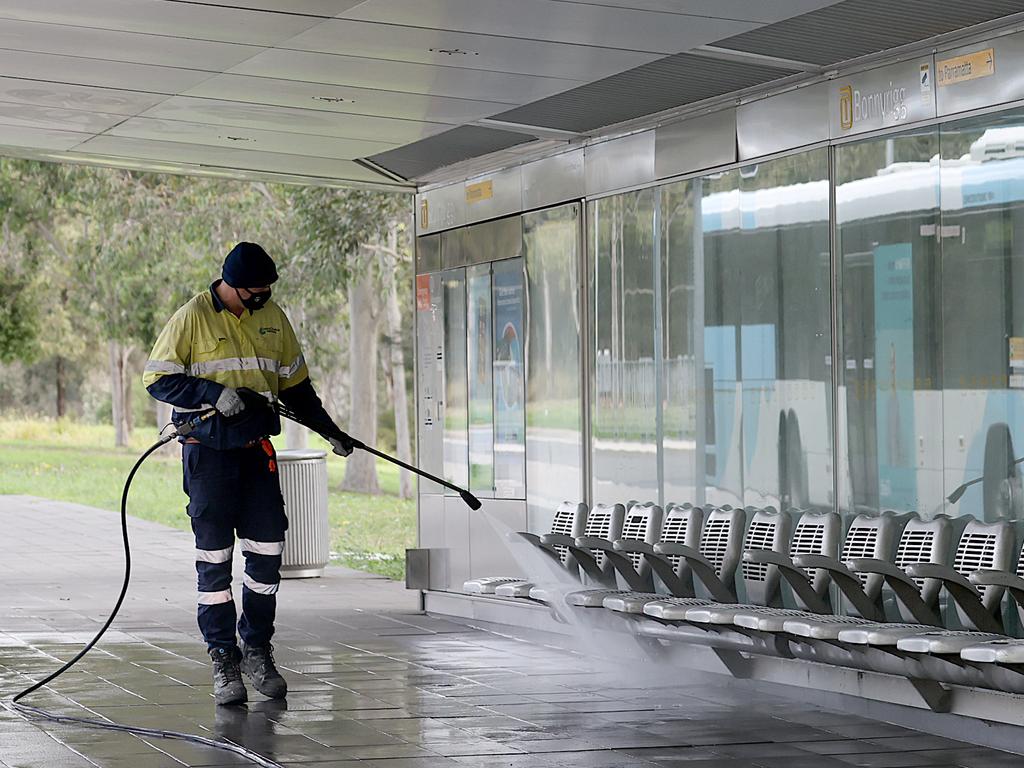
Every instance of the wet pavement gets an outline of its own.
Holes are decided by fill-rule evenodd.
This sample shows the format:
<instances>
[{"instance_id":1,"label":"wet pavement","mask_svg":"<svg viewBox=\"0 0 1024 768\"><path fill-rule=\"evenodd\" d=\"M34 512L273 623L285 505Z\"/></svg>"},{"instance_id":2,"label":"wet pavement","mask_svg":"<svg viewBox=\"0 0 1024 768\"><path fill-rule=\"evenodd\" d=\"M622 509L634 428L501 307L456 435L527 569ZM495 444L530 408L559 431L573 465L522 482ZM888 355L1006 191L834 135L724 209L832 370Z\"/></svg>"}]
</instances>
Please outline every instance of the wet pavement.
<instances>
[{"instance_id":1,"label":"wet pavement","mask_svg":"<svg viewBox=\"0 0 1024 768\"><path fill-rule=\"evenodd\" d=\"M332 567L323 579L284 582L280 592L276 654L291 687L287 703L267 701L253 691L246 707L216 708L211 697L209 665L194 625L193 543L189 534L135 520L131 527L135 567L132 588L119 618L102 643L73 670L27 702L63 713L193 733L241 744L284 765L308 768L554 768L642 766L825 768L920 766L1018 767L1024 758L801 703L768 696L737 683L715 687L650 676L650 670L613 671L607 664L550 647L477 630L444 619L419 615L417 596L393 581ZM77 652L106 615L120 586L122 561L117 516L79 505L0 496L0 522L6 552L0 562L0 695L5 699ZM253 765L243 758L211 748L66 725L32 723L0 709L0 768L167 768Z\"/></svg>"}]
</instances>

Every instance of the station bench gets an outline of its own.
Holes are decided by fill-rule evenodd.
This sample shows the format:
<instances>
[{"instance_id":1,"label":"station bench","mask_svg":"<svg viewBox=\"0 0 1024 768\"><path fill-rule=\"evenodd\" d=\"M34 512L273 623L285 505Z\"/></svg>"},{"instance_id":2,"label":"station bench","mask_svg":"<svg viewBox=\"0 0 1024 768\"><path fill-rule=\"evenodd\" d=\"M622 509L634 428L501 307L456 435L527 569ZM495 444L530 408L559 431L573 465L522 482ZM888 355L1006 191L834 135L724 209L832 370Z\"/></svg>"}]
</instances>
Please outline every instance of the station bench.
<instances>
[{"instance_id":1,"label":"station bench","mask_svg":"<svg viewBox=\"0 0 1024 768\"><path fill-rule=\"evenodd\" d=\"M1024 547L1017 547L1014 525L1005 521L986 523L970 517L922 519L914 513L859 514L842 534L842 519L835 512L668 505L664 511L654 503L623 505L561 504L549 535L515 534L547 554L582 584L581 588L555 593L526 579L491 577L466 581L467 593L532 599L592 616L619 616L631 623L663 628L648 634L659 639L840 666L905 677L936 712L948 708L950 684L1024 694L1024 638L1010 636L1004 611L1024 627Z\"/></svg>"}]
</instances>

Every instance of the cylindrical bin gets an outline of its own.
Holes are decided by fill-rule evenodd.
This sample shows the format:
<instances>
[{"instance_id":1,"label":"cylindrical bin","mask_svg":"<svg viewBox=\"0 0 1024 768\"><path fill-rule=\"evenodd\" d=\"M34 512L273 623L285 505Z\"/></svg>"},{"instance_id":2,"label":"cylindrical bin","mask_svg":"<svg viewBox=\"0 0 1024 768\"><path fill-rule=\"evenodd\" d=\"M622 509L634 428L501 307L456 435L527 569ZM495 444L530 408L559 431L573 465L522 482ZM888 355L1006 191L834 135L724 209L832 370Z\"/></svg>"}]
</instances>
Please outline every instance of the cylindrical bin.
<instances>
[{"instance_id":1,"label":"cylindrical bin","mask_svg":"<svg viewBox=\"0 0 1024 768\"><path fill-rule=\"evenodd\" d=\"M282 578L306 578L322 576L329 559L328 488L325 450L294 449L277 451L280 483L289 524L285 539L281 572Z\"/></svg>"}]
</instances>

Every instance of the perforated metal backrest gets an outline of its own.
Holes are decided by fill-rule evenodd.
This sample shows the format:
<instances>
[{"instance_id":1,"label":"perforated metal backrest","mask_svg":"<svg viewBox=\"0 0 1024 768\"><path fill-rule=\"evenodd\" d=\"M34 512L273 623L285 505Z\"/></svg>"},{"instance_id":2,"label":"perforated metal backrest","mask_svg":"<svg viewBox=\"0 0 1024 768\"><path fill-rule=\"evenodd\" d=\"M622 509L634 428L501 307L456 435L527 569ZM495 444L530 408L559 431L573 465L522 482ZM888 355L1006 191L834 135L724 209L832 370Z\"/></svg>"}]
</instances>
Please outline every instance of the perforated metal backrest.
<instances>
[{"instance_id":1,"label":"perforated metal backrest","mask_svg":"<svg viewBox=\"0 0 1024 768\"><path fill-rule=\"evenodd\" d=\"M835 556L838 548L841 525L841 518L836 512L804 512L797 522L790 546L790 555L816 555ZM824 597L828 591L831 582L828 573L825 569L815 568L807 571L808 583L819 596ZM794 597L798 606L802 608L808 608L795 592Z\"/></svg>"},{"instance_id":2,"label":"perforated metal backrest","mask_svg":"<svg viewBox=\"0 0 1024 768\"><path fill-rule=\"evenodd\" d=\"M950 565L950 559L952 532L951 520L946 516L940 515L930 520L911 519L907 523L901 535L894 560L895 565L902 570L915 563L933 563L941 565ZM921 593L922 600L929 605L935 605L942 585L939 579L915 579ZM914 621L914 617L901 602L897 601L897 606L900 614L905 621Z\"/></svg>"},{"instance_id":3,"label":"perforated metal backrest","mask_svg":"<svg viewBox=\"0 0 1024 768\"><path fill-rule=\"evenodd\" d=\"M622 528L621 539L641 541L652 545L660 541L663 523L663 512L661 507L652 503L634 504L626 514ZM650 570L649 562L640 553L629 553L628 556L639 575L646 576Z\"/></svg>"},{"instance_id":4,"label":"perforated metal backrest","mask_svg":"<svg viewBox=\"0 0 1024 768\"><path fill-rule=\"evenodd\" d=\"M699 549L703 512L701 508L688 504L678 505L671 502L666 509L660 538L661 542L681 544L694 549ZM692 588L692 572L686 561L681 556L667 556L677 576Z\"/></svg>"},{"instance_id":5,"label":"perforated metal backrest","mask_svg":"<svg viewBox=\"0 0 1024 768\"><path fill-rule=\"evenodd\" d=\"M584 535L588 512L587 504L579 503L562 502L556 510L550 531L553 534L569 535L574 538ZM563 546L555 546L563 565L569 566L574 561L568 548Z\"/></svg>"},{"instance_id":6,"label":"perforated metal backrest","mask_svg":"<svg viewBox=\"0 0 1024 768\"><path fill-rule=\"evenodd\" d=\"M953 568L967 578L971 573L981 570L993 570L1008 571L1013 557L1014 533L1011 523L1005 522L986 523L972 519L966 526L958 542L953 562ZM995 611L1004 594L1004 588L995 586L980 587L983 605L990 611ZM957 605L957 609L961 622L968 627L971 623Z\"/></svg>"},{"instance_id":7,"label":"perforated metal backrest","mask_svg":"<svg viewBox=\"0 0 1024 768\"><path fill-rule=\"evenodd\" d=\"M748 524L743 540L743 550L767 550L788 554L794 518L788 513L780 513L771 508L754 513ZM742 577L748 602L763 605L776 604L778 600L781 575L777 566L743 561L741 568Z\"/></svg>"},{"instance_id":8,"label":"perforated metal backrest","mask_svg":"<svg viewBox=\"0 0 1024 768\"><path fill-rule=\"evenodd\" d=\"M622 504L607 505L599 504L593 507L588 515L584 535L588 537L602 538L611 542L622 537L622 529L624 521L625 509ZM597 550L591 550L598 564L606 573L610 573L612 569L604 552Z\"/></svg>"},{"instance_id":9,"label":"perforated metal backrest","mask_svg":"<svg viewBox=\"0 0 1024 768\"><path fill-rule=\"evenodd\" d=\"M878 559L892 561L897 533L904 519L887 512L880 515L859 515L852 521L845 537L840 558L841 562L861 558ZM856 574L867 596L873 601L878 599L884 582L883 577L878 574Z\"/></svg>"},{"instance_id":10,"label":"perforated metal backrest","mask_svg":"<svg viewBox=\"0 0 1024 768\"><path fill-rule=\"evenodd\" d=\"M746 519L746 511L738 509L713 509L707 515L702 528L699 549L701 554L711 563L722 582L731 588L734 584L736 571L742 555L743 536Z\"/></svg>"}]
</instances>

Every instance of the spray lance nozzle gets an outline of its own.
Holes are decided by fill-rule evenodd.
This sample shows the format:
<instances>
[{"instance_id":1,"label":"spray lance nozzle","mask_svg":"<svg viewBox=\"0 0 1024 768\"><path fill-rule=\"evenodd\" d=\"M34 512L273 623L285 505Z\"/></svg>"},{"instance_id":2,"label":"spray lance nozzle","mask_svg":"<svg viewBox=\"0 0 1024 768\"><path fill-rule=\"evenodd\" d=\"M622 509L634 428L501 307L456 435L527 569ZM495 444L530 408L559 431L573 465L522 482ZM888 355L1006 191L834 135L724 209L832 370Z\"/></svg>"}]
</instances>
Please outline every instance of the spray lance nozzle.
<instances>
[{"instance_id":1,"label":"spray lance nozzle","mask_svg":"<svg viewBox=\"0 0 1024 768\"><path fill-rule=\"evenodd\" d=\"M423 470L380 451L345 433L332 422L311 418L304 414L299 414L280 401L272 402L259 393L247 388L239 388L237 392L245 404L246 408L272 408L280 416L306 427L326 440L335 439L349 443L353 449L362 450L452 490L459 494L460 498L474 511L479 510L482 505L481 501L467 490Z\"/></svg>"}]
</instances>

